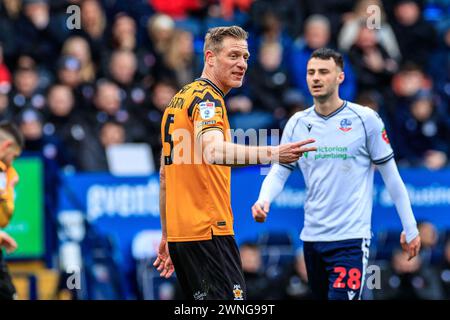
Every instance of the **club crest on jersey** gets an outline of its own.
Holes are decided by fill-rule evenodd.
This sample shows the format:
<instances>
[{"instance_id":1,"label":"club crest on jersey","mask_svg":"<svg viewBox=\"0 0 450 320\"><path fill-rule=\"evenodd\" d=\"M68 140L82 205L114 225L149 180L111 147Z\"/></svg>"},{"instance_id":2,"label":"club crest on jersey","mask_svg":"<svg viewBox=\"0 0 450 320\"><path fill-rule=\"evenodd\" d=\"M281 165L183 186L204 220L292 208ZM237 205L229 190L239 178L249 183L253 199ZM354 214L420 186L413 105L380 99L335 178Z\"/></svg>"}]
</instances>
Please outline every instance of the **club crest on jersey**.
<instances>
[{"instance_id":1,"label":"club crest on jersey","mask_svg":"<svg viewBox=\"0 0 450 320\"><path fill-rule=\"evenodd\" d=\"M344 131L342 132L347 132L351 130L352 129L351 124L352 126L352 122L348 119L347 120L346 118L341 120L339 130Z\"/></svg>"},{"instance_id":2,"label":"club crest on jersey","mask_svg":"<svg viewBox=\"0 0 450 320\"><path fill-rule=\"evenodd\" d=\"M216 103L207 101L205 102L201 102L199 105L200 114L202 119L207 120L213 118L215 114L215 104Z\"/></svg>"},{"instance_id":3,"label":"club crest on jersey","mask_svg":"<svg viewBox=\"0 0 450 320\"><path fill-rule=\"evenodd\" d=\"M382 139L388 144L390 144L390 141L388 137L387 132L385 128L383 128L382 131Z\"/></svg>"},{"instance_id":4,"label":"club crest on jersey","mask_svg":"<svg viewBox=\"0 0 450 320\"><path fill-rule=\"evenodd\" d=\"M235 300L243 300L243 292L239 284L235 284L234 287L233 291L234 299Z\"/></svg>"}]
</instances>

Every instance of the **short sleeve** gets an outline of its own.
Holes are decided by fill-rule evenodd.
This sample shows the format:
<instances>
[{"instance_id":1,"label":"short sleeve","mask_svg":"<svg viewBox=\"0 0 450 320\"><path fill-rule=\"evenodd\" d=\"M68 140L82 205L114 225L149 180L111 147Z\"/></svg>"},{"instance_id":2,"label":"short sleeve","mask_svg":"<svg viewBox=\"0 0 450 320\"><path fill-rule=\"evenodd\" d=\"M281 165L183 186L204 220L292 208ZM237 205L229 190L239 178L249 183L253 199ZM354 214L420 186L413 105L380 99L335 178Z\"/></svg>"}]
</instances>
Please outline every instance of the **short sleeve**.
<instances>
[{"instance_id":1,"label":"short sleeve","mask_svg":"<svg viewBox=\"0 0 450 320\"><path fill-rule=\"evenodd\" d=\"M192 119L194 126L194 135L197 140L203 133L212 130L219 130L224 131L224 106L222 101L214 99L213 101L207 99L205 100L201 100L197 98L194 104L192 114Z\"/></svg>"},{"instance_id":2,"label":"short sleeve","mask_svg":"<svg viewBox=\"0 0 450 320\"><path fill-rule=\"evenodd\" d=\"M280 144L290 143L294 142L294 128L299 120L298 117L294 116L292 116L288 121L285 126L283 130L283 132Z\"/></svg>"},{"instance_id":3,"label":"short sleeve","mask_svg":"<svg viewBox=\"0 0 450 320\"><path fill-rule=\"evenodd\" d=\"M370 111L366 121L367 130L368 138L368 151L371 159L374 164L379 165L384 163L388 161L394 157L393 149L392 149L385 126L380 116L374 111Z\"/></svg>"}]
</instances>

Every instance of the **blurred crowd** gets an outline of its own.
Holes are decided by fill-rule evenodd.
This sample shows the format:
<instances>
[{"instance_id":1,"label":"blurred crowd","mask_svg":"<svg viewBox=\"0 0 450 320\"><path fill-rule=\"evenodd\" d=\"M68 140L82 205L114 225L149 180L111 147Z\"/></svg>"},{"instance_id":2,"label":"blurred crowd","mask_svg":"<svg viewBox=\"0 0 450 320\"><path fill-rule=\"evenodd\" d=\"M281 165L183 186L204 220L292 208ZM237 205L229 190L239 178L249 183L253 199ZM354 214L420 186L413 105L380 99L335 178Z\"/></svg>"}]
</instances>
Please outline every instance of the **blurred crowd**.
<instances>
[{"instance_id":1,"label":"blurred crowd","mask_svg":"<svg viewBox=\"0 0 450 320\"><path fill-rule=\"evenodd\" d=\"M112 145L131 142L146 143L150 145L157 168L160 151L160 121L165 107L176 92L185 84L200 76L203 64L203 35L212 26L239 24L250 33L249 48L251 55L247 76L242 88L231 91L226 100L232 127L246 129L283 128L290 115L309 106L312 101L306 85L306 61L313 50L325 46L336 48L345 55L345 81L341 88L342 97L370 107L378 111L384 119L399 165L438 169L447 165L450 151L450 12L448 0L400 0L392 1L370 0L276 0L180 0L174 1L152 0L106 1L91 0L0 0L0 117L18 122L26 140L25 152L42 155L47 168L81 171L109 171L105 149ZM73 28L73 11L66 11L72 4L79 7L80 28Z\"/></svg>"}]
</instances>

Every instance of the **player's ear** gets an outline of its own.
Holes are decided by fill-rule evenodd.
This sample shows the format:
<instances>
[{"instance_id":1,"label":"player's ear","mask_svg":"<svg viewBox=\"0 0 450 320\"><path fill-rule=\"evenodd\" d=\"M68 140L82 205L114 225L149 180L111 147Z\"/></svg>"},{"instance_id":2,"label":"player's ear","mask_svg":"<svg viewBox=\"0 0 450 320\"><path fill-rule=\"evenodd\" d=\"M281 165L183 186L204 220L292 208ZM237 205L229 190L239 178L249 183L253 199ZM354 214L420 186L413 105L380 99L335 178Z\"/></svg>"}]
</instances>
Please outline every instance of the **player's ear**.
<instances>
[{"instance_id":1,"label":"player's ear","mask_svg":"<svg viewBox=\"0 0 450 320\"><path fill-rule=\"evenodd\" d=\"M0 144L0 150L5 150L12 145L13 141L11 140L7 140L9 139L2 141Z\"/></svg>"},{"instance_id":2,"label":"player's ear","mask_svg":"<svg viewBox=\"0 0 450 320\"><path fill-rule=\"evenodd\" d=\"M213 66L214 64L215 59L215 55L213 51L211 50L206 50L205 55L205 64L210 65L208 66Z\"/></svg>"},{"instance_id":3,"label":"player's ear","mask_svg":"<svg viewBox=\"0 0 450 320\"><path fill-rule=\"evenodd\" d=\"M345 74L342 70L340 73L339 71L338 77L337 79L339 84L343 83L343 82L345 79Z\"/></svg>"}]
</instances>

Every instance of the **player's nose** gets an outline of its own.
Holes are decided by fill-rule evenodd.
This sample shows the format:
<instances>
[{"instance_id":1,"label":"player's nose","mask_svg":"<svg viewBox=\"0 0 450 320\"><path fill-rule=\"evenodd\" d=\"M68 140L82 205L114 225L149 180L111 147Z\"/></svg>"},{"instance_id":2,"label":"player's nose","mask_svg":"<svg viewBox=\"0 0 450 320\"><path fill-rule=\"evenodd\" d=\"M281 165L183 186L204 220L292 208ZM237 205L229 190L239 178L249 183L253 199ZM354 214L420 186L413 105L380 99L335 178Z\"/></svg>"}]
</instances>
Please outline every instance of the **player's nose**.
<instances>
[{"instance_id":1,"label":"player's nose","mask_svg":"<svg viewBox=\"0 0 450 320\"><path fill-rule=\"evenodd\" d=\"M248 66L247 62L244 58L240 58L242 59L239 59L238 65L237 65L240 70L242 71L246 71Z\"/></svg>"}]
</instances>

